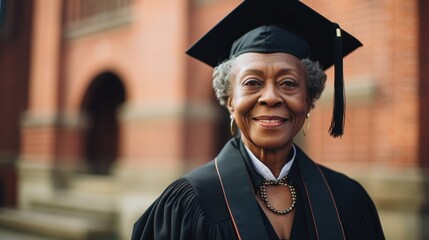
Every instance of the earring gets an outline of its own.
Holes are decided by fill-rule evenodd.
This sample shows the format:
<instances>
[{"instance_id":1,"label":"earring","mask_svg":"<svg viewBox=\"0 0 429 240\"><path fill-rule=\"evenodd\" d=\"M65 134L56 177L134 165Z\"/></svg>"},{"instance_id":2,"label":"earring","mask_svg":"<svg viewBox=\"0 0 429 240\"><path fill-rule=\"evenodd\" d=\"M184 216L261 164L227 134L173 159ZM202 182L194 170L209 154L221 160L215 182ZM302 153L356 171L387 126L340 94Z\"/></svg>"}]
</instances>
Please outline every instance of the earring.
<instances>
[{"instance_id":1,"label":"earring","mask_svg":"<svg viewBox=\"0 0 429 240\"><path fill-rule=\"evenodd\" d=\"M236 123L235 125L235 121L231 113L230 117L231 121L230 122L230 131L232 136L235 136L237 128Z\"/></svg>"},{"instance_id":2,"label":"earring","mask_svg":"<svg viewBox=\"0 0 429 240\"><path fill-rule=\"evenodd\" d=\"M305 137L307 134L308 134L310 126L310 121L309 116L310 118L310 113L307 113L306 118L306 120L307 124L305 128L302 128L302 132Z\"/></svg>"}]
</instances>

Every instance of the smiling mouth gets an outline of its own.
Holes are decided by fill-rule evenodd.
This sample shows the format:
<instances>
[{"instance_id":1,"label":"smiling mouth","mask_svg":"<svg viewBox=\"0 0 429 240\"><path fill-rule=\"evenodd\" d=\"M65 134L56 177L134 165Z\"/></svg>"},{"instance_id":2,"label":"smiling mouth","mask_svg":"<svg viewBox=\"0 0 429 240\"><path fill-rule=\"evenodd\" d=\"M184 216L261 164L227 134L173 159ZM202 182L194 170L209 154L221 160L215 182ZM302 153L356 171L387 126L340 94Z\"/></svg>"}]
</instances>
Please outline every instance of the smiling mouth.
<instances>
[{"instance_id":1,"label":"smiling mouth","mask_svg":"<svg viewBox=\"0 0 429 240\"><path fill-rule=\"evenodd\" d=\"M261 117L257 117L253 119L261 125L261 126L266 127L277 127L288 121L290 119L280 117L265 116Z\"/></svg>"},{"instance_id":2,"label":"smiling mouth","mask_svg":"<svg viewBox=\"0 0 429 240\"><path fill-rule=\"evenodd\" d=\"M276 119L260 119L262 120L257 120L257 121L265 123L273 123L282 122L286 120Z\"/></svg>"}]
</instances>

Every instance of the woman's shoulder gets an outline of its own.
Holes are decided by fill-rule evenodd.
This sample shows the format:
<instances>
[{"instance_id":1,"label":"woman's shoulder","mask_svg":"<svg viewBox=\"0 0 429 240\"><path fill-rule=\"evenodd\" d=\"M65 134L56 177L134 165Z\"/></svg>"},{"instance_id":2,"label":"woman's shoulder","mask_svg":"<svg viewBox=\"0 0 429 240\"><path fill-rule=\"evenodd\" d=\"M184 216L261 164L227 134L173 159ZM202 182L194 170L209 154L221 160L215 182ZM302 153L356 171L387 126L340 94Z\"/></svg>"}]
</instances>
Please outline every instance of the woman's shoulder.
<instances>
[{"instance_id":1,"label":"woman's shoulder","mask_svg":"<svg viewBox=\"0 0 429 240\"><path fill-rule=\"evenodd\" d=\"M384 239L383 233L376 207L373 201L363 186L357 181L349 177L342 173L333 170L323 166L320 166L326 180L329 185L336 203L337 208L345 229L349 236L353 236L353 239Z\"/></svg>"},{"instance_id":2,"label":"woman's shoulder","mask_svg":"<svg viewBox=\"0 0 429 240\"><path fill-rule=\"evenodd\" d=\"M350 197L354 198L358 195L367 195L366 191L362 185L356 180L342 173L321 165L319 166L324 176L332 191L336 193L345 197Z\"/></svg>"},{"instance_id":3,"label":"woman's shoulder","mask_svg":"<svg viewBox=\"0 0 429 240\"><path fill-rule=\"evenodd\" d=\"M192 187L195 193L198 198L201 205L208 217L214 222L222 222L228 220L229 216L224 198L222 189L217 173L214 161L210 161L210 162L192 171L184 176L183 178L187 180Z\"/></svg>"},{"instance_id":4,"label":"woman's shoulder","mask_svg":"<svg viewBox=\"0 0 429 240\"><path fill-rule=\"evenodd\" d=\"M227 210L223 195L221 186L217 176L216 169L212 161L193 170L182 177L172 182L164 191L153 204L152 208L161 208L165 211L176 211L186 209L187 212L196 214L200 217L206 218L212 223L221 222L227 220L229 216L226 211L222 211L222 209Z\"/></svg>"},{"instance_id":5,"label":"woman's shoulder","mask_svg":"<svg viewBox=\"0 0 429 240\"><path fill-rule=\"evenodd\" d=\"M348 189L352 187L361 187L360 183L353 179L343 173L334 170L325 166L318 164L318 165L322 172L326 180L328 181L329 185L335 185L332 187L343 189L341 188L346 188Z\"/></svg>"},{"instance_id":6,"label":"woman's shoulder","mask_svg":"<svg viewBox=\"0 0 429 240\"><path fill-rule=\"evenodd\" d=\"M213 161L212 161L191 171L182 177L172 182L164 191L156 201L155 204L164 208L167 208L171 206L179 206L188 209L188 211L197 212L207 217L213 223L225 221L229 216L226 211L222 211L222 209L227 210L223 195L222 190Z\"/></svg>"},{"instance_id":7,"label":"woman's shoulder","mask_svg":"<svg viewBox=\"0 0 429 240\"><path fill-rule=\"evenodd\" d=\"M223 199L220 202L219 195L211 192L217 187L214 182L209 181L210 178L209 163L172 182L149 208L145 212L135 224L133 231L133 239L205 239L208 234L215 236L221 235L226 232L233 232L228 215L223 213L222 209ZM207 178L203 176L208 173ZM216 237L213 239L222 239Z\"/></svg>"},{"instance_id":8,"label":"woman's shoulder","mask_svg":"<svg viewBox=\"0 0 429 240\"><path fill-rule=\"evenodd\" d=\"M367 198L371 200L369 196L363 186L359 182L352 178L344 174L324 166L319 165L320 168L331 190L333 195L337 202L346 203L351 203Z\"/></svg>"},{"instance_id":9,"label":"woman's shoulder","mask_svg":"<svg viewBox=\"0 0 429 240\"><path fill-rule=\"evenodd\" d=\"M195 195L191 185L184 179L180 178L170 184L158 198L152 204L135 223L133 228L132 239L171 239L188 232L192 232L192 227L183 228L182 226L190 226L194 225L194 216L198 216L202 214L202 210Z\"/></svg>"}]
</instances>

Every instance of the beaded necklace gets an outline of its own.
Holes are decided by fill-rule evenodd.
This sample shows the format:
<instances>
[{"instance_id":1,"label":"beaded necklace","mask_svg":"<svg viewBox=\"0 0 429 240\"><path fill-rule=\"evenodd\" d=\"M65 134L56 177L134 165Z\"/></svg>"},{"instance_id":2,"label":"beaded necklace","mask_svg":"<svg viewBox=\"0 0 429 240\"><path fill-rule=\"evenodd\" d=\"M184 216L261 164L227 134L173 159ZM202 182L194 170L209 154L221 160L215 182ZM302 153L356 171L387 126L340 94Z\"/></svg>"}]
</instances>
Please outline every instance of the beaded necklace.
<instances>
[{"instance_id":1,"label":"beaded necklace","mask_svg":"<svg viewBox=\"0 0 429 240\"><path fill-rule=\"evenodd\" d=\"M290 180L286 176L281 179L277 180L266 180L260 185L260 189L259 194L261 198L264 202L267 208L272 212L277 215L283 215L287 214L293 210L295 206L296 202L296 194L295 187L292 185ZM280 185L288 188L291 194L292 198L292 202L290 207L286 209L282 210L279 210L275 208L269 203L266 191L266 186L268 186L269 185Z\"/></svg>"}]
</instances>

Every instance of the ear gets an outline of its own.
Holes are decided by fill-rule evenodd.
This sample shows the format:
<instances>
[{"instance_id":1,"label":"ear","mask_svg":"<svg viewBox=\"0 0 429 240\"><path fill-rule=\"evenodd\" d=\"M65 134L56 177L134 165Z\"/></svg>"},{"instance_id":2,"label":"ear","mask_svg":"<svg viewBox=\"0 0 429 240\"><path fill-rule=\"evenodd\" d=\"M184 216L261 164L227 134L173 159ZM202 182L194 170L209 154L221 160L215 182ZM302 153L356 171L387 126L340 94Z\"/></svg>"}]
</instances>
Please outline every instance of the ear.
<instances>
[{"instance_id":1,"label":"ear","mask_svg":"<svg viewBox=\"0 0 429 240\"><path fill-rule=\"evenodd\" d=\"M226 105L229 112L231 114L233 113L234 109L233 104L232 106L233 100L231 96L229 96L227 100L227 104Z\"/></svg>"},{"instance_id":2,"label":"ear","mask_svg":"<svg viewBox=\"0 0 429 240\"><path fill-rule=\"evenodd\" d=\"M306 99L307 101L307 105L306 103L307 107L306 105L307 111L308 114L312 109L313 107L314 109L314 106L311 100L307 97Z\"/></svg>"}]
</instances>

